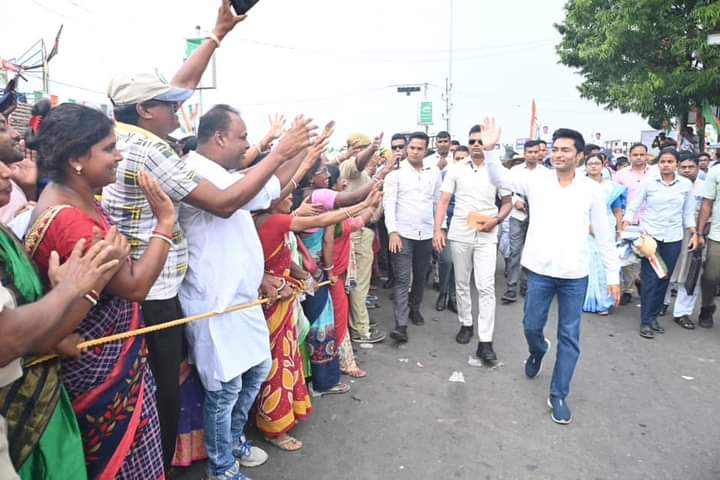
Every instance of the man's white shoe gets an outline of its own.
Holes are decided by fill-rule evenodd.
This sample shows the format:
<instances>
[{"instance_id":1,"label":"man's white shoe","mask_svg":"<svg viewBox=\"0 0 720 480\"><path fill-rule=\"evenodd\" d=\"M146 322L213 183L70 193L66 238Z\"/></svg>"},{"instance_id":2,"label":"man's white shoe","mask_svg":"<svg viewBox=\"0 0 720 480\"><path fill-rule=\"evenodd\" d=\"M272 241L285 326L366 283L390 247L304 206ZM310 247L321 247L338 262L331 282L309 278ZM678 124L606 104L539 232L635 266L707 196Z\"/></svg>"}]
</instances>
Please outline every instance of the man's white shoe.
<instances>
[{"instance_id":1,"label":"man's white shoe","mask_svg":"<svg viewBox=\"0 0 720 480\"><path fill-rule=\"evenodd\" d=\"M259 466L263 464L267 461L269 457L267 453L262 449L258 447L251 445L249 449L244 449L242 456L238 458L239 464L243 467L255 467Z\"/></svg>"}]
</instances>

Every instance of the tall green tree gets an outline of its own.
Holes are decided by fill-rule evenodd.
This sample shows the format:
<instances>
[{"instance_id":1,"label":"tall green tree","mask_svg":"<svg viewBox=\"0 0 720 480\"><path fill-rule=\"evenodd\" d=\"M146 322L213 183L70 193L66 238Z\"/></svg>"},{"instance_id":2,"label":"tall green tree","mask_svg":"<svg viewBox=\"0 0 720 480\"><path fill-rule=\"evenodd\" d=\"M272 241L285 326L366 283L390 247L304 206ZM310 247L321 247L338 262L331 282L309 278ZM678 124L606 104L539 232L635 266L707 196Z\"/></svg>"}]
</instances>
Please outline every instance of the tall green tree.
<instances>
[{"instance_id":1,"label":"tall green tree","mask_svg":"<svg viewBox=\"0 0 720 480\"><path fill-rule=\"evenodd\" d=\"M570 0L565 5L566 17L563 23L554 25L563 37L556 48L562 63L577 70L585 78L579 88L582 97L593 100L606 108L641 114L654 128L660 128L663 119L678 117L685 120L692 106L705 104L720 105L720 46L707 45L707 34L720 29L720 2L711 0Z\"/></svg>"}]
</instances>

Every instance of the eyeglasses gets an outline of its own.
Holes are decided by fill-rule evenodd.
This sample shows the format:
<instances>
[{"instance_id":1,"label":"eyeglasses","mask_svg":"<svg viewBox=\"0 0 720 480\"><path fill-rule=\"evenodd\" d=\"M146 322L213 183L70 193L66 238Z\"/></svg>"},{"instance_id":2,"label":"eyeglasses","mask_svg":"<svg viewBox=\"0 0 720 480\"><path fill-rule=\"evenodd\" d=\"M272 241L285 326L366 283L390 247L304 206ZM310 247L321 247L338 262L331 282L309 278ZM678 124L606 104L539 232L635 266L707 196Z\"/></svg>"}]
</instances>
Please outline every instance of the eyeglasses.
<instances>
[{"instance_id":1,"label":"eyeglasses","mask_svg":"<svg viewBox=\"0 0 720 480\"><path fill-rule=\"evenodd\" d=\"M151 108L157 106L161 106L170 107L174 112L178 112L179 106L177 102L172 102L160 100L151 99L143 103L146 108Z\"/></svg>"},{"instance_id":2,"label":"eyeglasses","mask_svg":"<svg viewBox=\"0 0 720 480\"><path fill-rule=\"evenodd\" d=\"M482 145L482 140L478 139L469 139L468 142L469 145L473 145L477 144Z\"/></svg>"},{"instance_id":3,"label":"eyeglasses","mask_svg":"<svg viewBox=\"0 0 720 480\"><path fill-rule=\"evenodd\" d=\"M405 145L391 145L391 149L394 150L401 150L405 148Z\"/></svg>"}]
</instances>

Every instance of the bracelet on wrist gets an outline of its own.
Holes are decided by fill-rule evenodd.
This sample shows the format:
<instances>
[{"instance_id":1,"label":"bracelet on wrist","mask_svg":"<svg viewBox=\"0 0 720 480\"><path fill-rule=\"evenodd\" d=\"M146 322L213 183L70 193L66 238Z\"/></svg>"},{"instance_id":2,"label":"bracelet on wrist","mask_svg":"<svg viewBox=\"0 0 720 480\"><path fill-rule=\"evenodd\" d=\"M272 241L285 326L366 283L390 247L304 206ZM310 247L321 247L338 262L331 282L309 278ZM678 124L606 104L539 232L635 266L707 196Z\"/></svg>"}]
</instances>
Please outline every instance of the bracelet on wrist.
<instances>
[{"instance_id":1,"label":"bracelet on wrist","mask_svg":"<svg viewBox=\"0 0 720 480\"><path fill-rule=\"evenodd\" d=\"M321 270L328 272L332 271L334 268L335 267L334 264L327 267L325 267Z\"/></svg>"},{"instance_id":2,"label":"bracelet on wrist","mask_svg":"<svg viewBox=\"0 0 720 480\"><path fill-rule=\"evenodd\" d=\"M212 40L216 45L216 48L219 48L221 44L221 42L219 38L216 34L212 33L210 33L204 38Z\"/></svg>"},{"instance_id":3,"label":"bracelet on wrist","mask_svg":"<svg viewBox=\"0 0 720 480\"><path fill-rule=\"evenodd\" d=\"M82 297L90 303L93 307L97 305L98 301L92 296L88 293L87 293Z\"/></svg>"},{"instance_id":4,"label":"bracelet on wrist","mask_svg":"<svg viewBox=\"0 0 720 480\"><path fill-rule=\"evenodd\" d=\"M168 236L164 234L154 231L150 234L150 239L155 238L157 238L167 243L171 249L174 245L172 239Z\"/></svg>"},{"instance_id":5,"label":"bracelet on wrist","mask_svg":"<svg viewBox=\"0 0 720 480\"><path fill-rule=\"evenodd\" d=\"M287 282L285 278L283 277L281 277L281 285L275 290L278 292L282 291L283 289L287 284Z\"/></svg>"}]
</instances>

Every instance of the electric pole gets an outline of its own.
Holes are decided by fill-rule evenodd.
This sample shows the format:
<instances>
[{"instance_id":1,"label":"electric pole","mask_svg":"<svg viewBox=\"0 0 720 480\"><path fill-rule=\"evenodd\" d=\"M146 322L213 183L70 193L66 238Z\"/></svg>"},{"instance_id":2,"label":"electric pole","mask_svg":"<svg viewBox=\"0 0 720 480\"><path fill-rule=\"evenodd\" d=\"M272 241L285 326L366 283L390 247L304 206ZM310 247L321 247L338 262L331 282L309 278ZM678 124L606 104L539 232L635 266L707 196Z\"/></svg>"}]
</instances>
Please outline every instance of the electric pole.
<instances>
[{"instance_id":1,"label":"electric pole","mask_svg":"<svg viewBox=\"0 0 720 480\"><path fill-rule=\"evenodd\" d=\"M444 117L446 125L446 131L451 132L451 114L453 106L452 99L452 90L453 86L452 81L453 57L453 30L454 0L450 0L450 10L449 33L449 43L448 74L445 80L445 91L442 98L445 103L445 110Z\"/></svg>"}]
</instances>

